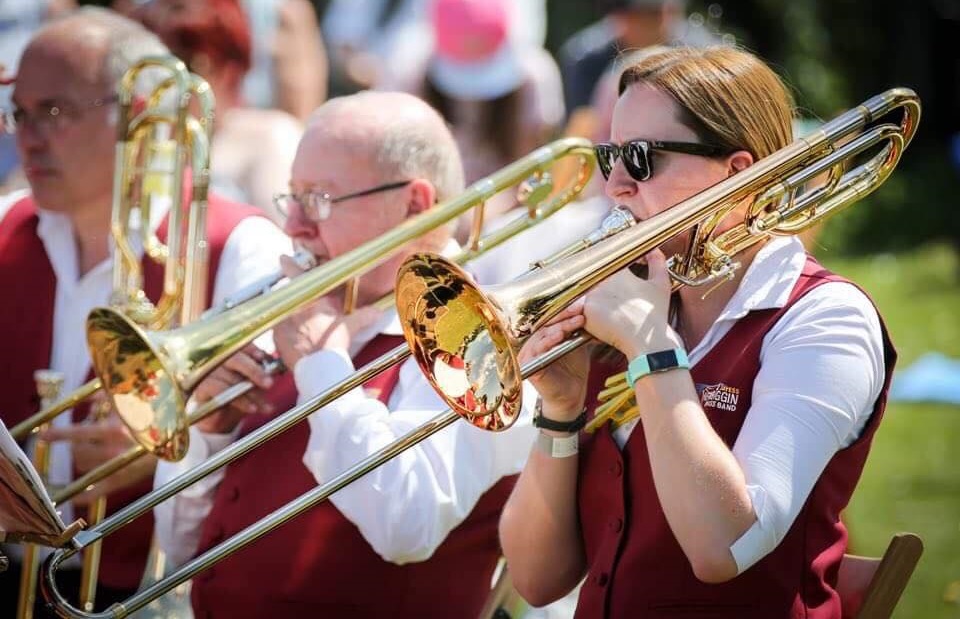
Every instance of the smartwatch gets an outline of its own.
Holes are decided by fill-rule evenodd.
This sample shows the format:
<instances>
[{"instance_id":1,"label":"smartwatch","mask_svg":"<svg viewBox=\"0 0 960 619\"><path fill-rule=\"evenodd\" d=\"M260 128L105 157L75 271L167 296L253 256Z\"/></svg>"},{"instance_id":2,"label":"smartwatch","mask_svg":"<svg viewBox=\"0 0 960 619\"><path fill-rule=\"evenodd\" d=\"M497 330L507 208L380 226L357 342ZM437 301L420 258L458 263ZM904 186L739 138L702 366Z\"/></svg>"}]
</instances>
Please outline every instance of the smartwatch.
<instances>
[{"instance_id":1,"label":"smartwatch","mask_svg":"<svg viewBox=\"0 0 960 619\"><path fill-rule=\"evenodd\" d=\"M639 355L629 363L627 371L627 382L632 388L637 380L647 375L679 368L689 368L690 364L686 352L682 347L652 353Z\"/></svg>"}]
</instances>

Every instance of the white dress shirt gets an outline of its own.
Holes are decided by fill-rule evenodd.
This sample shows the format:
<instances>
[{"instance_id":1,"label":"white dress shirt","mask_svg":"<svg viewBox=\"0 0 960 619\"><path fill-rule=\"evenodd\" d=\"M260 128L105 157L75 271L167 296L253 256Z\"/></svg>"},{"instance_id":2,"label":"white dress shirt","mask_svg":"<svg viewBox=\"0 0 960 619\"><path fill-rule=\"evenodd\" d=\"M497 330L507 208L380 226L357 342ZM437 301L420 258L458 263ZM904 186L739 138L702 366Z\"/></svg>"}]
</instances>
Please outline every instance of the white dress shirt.
<instances>
[{"instance_id":1,"label":"white dress shirt","mask_svg":"<svg viewBox=\"0 0 960 619\"><path fill-rule=\"evenodd\" d=\"M55 298L52 350L49 368L64 374L62 395L66 395L86 382L90 371L90 364L85 335L85 320L91 309L108 305L112 286L112 255L83 275L79 274L78 253L70 219L66 214L38 209L39 221L37 231L57 279ZM215 280L213 302L217 303L241 288L278 269L279 255L293 252L289 238L266 217L250 217L241 221L230 234L223 250ZM71 450L68 442L57 442L52 445L49 481L56 486L72 480ZM14 204L28 193L16 192L0 198L0 222ZM57 506L64 521L68 523L75 519L70 502ZM71 413L63 413L52 422L55 427L71 425ZM165 211L154 209L152 224L154 228L162 221ZM138 235L132 235L132 242L138 253L142 254Z\"/></svg>"},{"instance_id":2,"label":"white dress shirt","mask_svg":"<svg viewBox=\"0 0 960 619\"><path fill-rule=\"evenodd\" d=\"M848 446L859 436L869 418L884 383L885 371L882 334L878 314L866 295L850 283L830 282L813 289L796 302L765 335L760 352L761 368L753 385L752 403L732 451L744 473L757 521L730 547L740 573L772 551L784 538L826 465L838 450ZM745 274L738 289L701 342L688 354L692 365L700 361L748 311L784 307L806 263L804 249L799 239L788 237L773 240L760 250ZM621 448L636 426L636 420L619 428L614 435Z\"/></svg>"}]
</instances>

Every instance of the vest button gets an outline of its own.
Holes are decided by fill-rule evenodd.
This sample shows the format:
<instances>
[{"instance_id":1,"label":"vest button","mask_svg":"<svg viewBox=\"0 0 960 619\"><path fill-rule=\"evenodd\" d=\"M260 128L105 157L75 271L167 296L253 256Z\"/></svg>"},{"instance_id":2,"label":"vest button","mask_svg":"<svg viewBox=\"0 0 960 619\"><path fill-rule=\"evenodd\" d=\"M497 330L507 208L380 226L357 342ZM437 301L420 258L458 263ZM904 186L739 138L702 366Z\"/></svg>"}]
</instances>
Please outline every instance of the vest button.
<instances>
[{"instance_id":1,"label":"vest button","mask_svg":"<svg viewBox=\"0 0 960 619\"><path fill-rule=\"evenodd\" d=\"M605 571L596 576L595 581L597 585L601 587L605 587L609 580L609 576Z\"/></svg>"},{"instance_id":2,"label":"vest button","mask_svg":"<svg viewBox=\"0 0 960 619\"><path fill-rule=\"evenodd\" d=\"M233 486L230 490L227 497L230 502L235 502L239 499L240 490L238 486Z\"/></svg>"},{"instance_id":3,"label":"vest button","mask_svg":"<svg viewBox=\"0 0 960 619\"><path fill-rule=\"evenodd\" d=\"M615 461L609 468L611 474L615 477L619 477L622 475L623 469L622 465L619 461Z\"/></svg>"},{"instance_id":4,"label":"vest button","mask_svg":"<svg viewBox=\"0 0 960 619\"><path fill-rule=\"evenodd\" d=\"M609 525L611 529L615 532L620 532L623 527L623 522L621 518L615 518L610 521Z\"/></svg>"}]
</instances>

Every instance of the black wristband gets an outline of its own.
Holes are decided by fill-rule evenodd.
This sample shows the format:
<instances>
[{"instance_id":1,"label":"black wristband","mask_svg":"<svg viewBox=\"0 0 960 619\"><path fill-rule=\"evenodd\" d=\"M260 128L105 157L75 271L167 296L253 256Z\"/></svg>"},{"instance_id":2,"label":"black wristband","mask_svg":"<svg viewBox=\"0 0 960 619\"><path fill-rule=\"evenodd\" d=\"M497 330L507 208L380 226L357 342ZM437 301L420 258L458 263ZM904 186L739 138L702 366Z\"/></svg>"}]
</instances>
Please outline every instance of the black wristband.
<instances>
[{"instance_id":1,"label":"black wristband","mask_svg":"<svg viewBox=\"0 0 960 619\"><path fill-rule=\"evenodd\" d=\"M550 419L543 416L542 411L542 399L538 398L535 408L533 420L533 425L538 428L560 432L576 433L585 427L587 419L587 411L585 407L578 416L578 417L571 421L559 421Z\"/></svg>"}]
</instances>

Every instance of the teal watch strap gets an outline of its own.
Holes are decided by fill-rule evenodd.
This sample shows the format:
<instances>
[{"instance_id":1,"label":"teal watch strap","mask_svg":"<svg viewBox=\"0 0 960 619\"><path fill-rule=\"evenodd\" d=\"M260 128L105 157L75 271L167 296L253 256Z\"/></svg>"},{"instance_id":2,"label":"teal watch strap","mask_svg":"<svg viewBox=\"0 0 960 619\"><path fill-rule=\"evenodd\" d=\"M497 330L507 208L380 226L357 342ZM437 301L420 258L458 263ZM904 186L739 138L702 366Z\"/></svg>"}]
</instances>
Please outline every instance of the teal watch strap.
<instances>
[{"instance_id":1,"label":"teal watch strap","mask_svg":"<svg viewBox=\"0 0 960 619\"><path fill-rule=\"evenodd\" d=\"M632 387L638 379L649 374L665 371L677 368L689 368L690 366L686 351L682 347L646 354L639 355L629 363L627 371L627 382Z\"/></svg>"}]
</instances>

